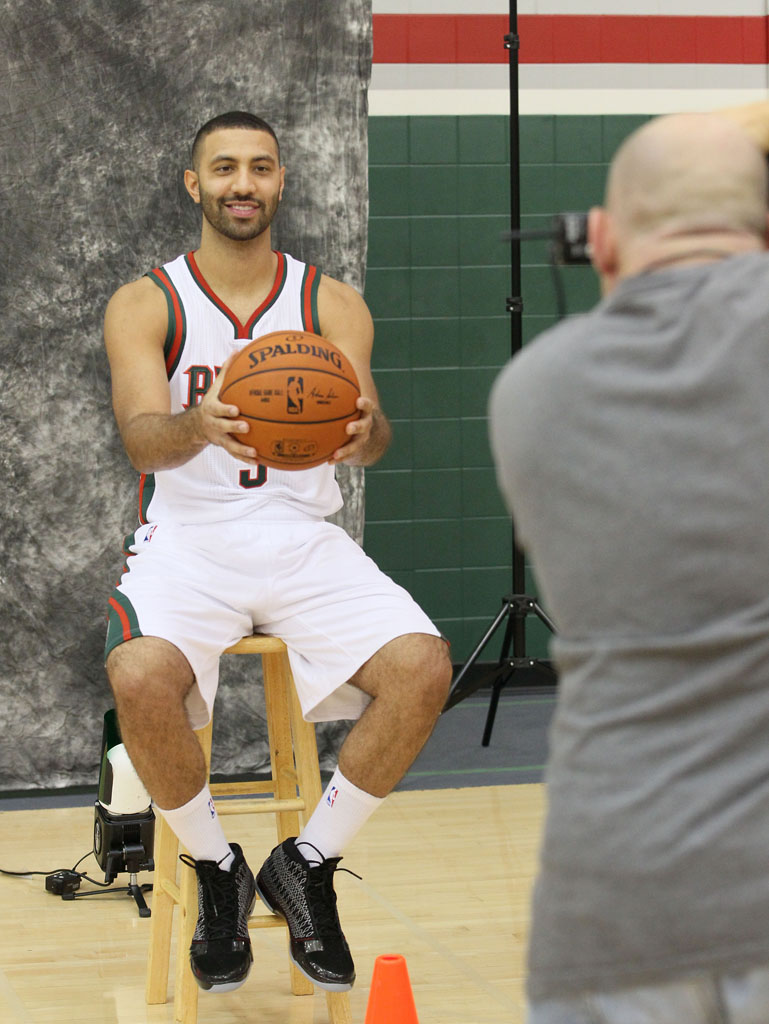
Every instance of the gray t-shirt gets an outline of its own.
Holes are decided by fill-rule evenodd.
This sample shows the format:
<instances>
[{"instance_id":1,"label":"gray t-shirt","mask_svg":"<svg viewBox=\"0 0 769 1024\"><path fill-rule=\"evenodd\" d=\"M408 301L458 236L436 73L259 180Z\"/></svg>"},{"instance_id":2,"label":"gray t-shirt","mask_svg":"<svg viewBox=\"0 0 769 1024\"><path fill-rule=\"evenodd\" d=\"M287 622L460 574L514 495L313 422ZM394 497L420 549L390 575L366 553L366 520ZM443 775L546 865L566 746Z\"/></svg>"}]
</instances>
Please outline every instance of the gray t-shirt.
<instances>
[{"instance_id":1,"label":"gray t-shirt","mask_svg":"<svg viewBox=\"0 0 769 1024\"><path fill-rule=\"evenodd\" d=\"M547 775L549 807L534 901L529 960L529 995L536 999L680 974L697 968L736 969L769 959L769 256L754 252L707 265L671 268L629 279L590 313L564 322L529 345L502 371L491 396L491 433L500 486L514 516L518 540L533 561L543 604L558 626L551 648L561 679Z\"/></svg>"}]
</instances>

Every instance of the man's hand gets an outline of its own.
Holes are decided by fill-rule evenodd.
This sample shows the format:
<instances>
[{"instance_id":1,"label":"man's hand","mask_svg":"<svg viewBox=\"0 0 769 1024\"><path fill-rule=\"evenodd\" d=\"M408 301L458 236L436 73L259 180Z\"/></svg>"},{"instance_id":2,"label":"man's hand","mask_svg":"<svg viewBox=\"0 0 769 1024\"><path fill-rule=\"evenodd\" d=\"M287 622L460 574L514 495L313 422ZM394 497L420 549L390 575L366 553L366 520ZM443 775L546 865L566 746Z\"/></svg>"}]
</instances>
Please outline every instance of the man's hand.
<instances>
[{"instance_id":1,"label":"man's hand","mask_svg":"<svg viewBox=\"0 0 769 1024\"><path fill-rule=\"evenodd\" d=\"M332 464L343 462L350 465L366 466L377 461L388 447L391 437L391 428L386 418L370 398L360 396L356 401L356 407L362 411L359 418L347 424L346 432L350 439L346 444L335 451L329 461Z\"/></svg>"},{"instance_id":2,"label":"man's hand","mask_svg":"<svg viewBox=\"0 0 769 1024\"><path fill-rule=\"evenodd\" d=\"M219 395L226 372L234 357L234 353L226 360L212 385L192 414L197 417L197 427L202 439L223 448L236 459L250 465L258 464L256 449L241 442L236 435L248 433L249 426L246 422L237 418L241 412L237 406L219 401Z\"/></svg>"}]
</instances>

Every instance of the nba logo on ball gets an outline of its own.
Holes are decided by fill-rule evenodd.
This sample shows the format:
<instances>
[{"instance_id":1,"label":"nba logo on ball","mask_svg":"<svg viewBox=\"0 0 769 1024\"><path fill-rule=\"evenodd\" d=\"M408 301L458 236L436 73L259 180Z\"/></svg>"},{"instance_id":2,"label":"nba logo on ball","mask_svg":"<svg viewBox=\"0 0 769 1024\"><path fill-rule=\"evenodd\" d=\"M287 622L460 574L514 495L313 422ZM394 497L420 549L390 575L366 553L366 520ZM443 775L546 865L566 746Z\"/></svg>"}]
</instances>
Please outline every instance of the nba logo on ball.
<instances>
[{"instance_id":1,"label":"nba logo on ball","mask_svg":"<svg viewBox=\"0 0 769 1024\"><path fill-rule=\"evenodd\" d=\"M326 798L327 804L332 808L338 795L338 789L336 786L332 786Z\"/></svg>"},{"instance_id":2,"label":"nba logo on ball","mask_svg":"<svg viewBox=\"0 0 769 1024\"><path fill-rule=\"evenodd\" d=\"M287 397L287 412L290 414L298 415L302 412L303 400L302 396L303 390L303 379L300 377L289 376L287 380L287 387L286 391Z\"/></svg>"}]
</instances>

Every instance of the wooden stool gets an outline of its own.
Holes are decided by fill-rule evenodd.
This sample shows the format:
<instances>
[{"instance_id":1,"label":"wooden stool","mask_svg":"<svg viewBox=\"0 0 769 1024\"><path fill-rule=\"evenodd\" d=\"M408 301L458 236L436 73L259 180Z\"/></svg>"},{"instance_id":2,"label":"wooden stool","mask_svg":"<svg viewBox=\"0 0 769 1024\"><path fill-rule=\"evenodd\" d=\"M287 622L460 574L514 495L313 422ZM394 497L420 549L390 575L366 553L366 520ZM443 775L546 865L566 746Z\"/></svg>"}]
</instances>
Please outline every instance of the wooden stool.
<instances>
[{"instance_id":1,"label":"wooden stool","mask_svg":"<svg viewBox=\"0 0 769 1024\"><path fill-rule=\"evenodd\" d=\"M322 793L314 726L303 719L292 677L285 643L276 637L255 635L244 638L223 653L261 655L272 775L267 781L211 784L212 796L272 794L272 798L223 801L217 805L218 814L269 813L275 814L278 844L300 832L300 812L303 822L319 801ZM147 1004L166 1003L174 907L180 907L174 989L174 1020L180 1024L197 1024L198 988L189 965L189 949L196 926L198 910L197 883L195 870L178 862L178 840L159 814L156 823L154 859L155 864L146 991ZM325 992L330 1024L351 1024L348 993ZM313 994L313 984L290 962L291 990L296 995ZM251 917L249 927L286 926L283 918L268 913ZM197 733L210 772L212 726L211 722Z\"/></svg>"}]
</instances>

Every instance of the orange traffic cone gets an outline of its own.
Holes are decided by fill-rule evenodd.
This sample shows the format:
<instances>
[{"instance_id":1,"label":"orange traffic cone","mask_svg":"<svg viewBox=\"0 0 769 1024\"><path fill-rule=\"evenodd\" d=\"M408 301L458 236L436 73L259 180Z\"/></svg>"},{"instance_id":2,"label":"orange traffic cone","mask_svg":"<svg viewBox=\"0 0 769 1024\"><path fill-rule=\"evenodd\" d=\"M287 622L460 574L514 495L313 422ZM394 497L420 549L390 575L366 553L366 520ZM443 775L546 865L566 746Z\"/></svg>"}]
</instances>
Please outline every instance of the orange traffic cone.
<instances>
[{"instance_id":1,"label":"orange traffic cone","mask_svg":"<svg viewBox=\"0 0 769 1024\"><path fill-rule=\"evenodd\" d=\"M365 1024L419 1024L405 959L400 955L381 955L376 957L366 1014Z\"/></svg>"}]
</instances>

